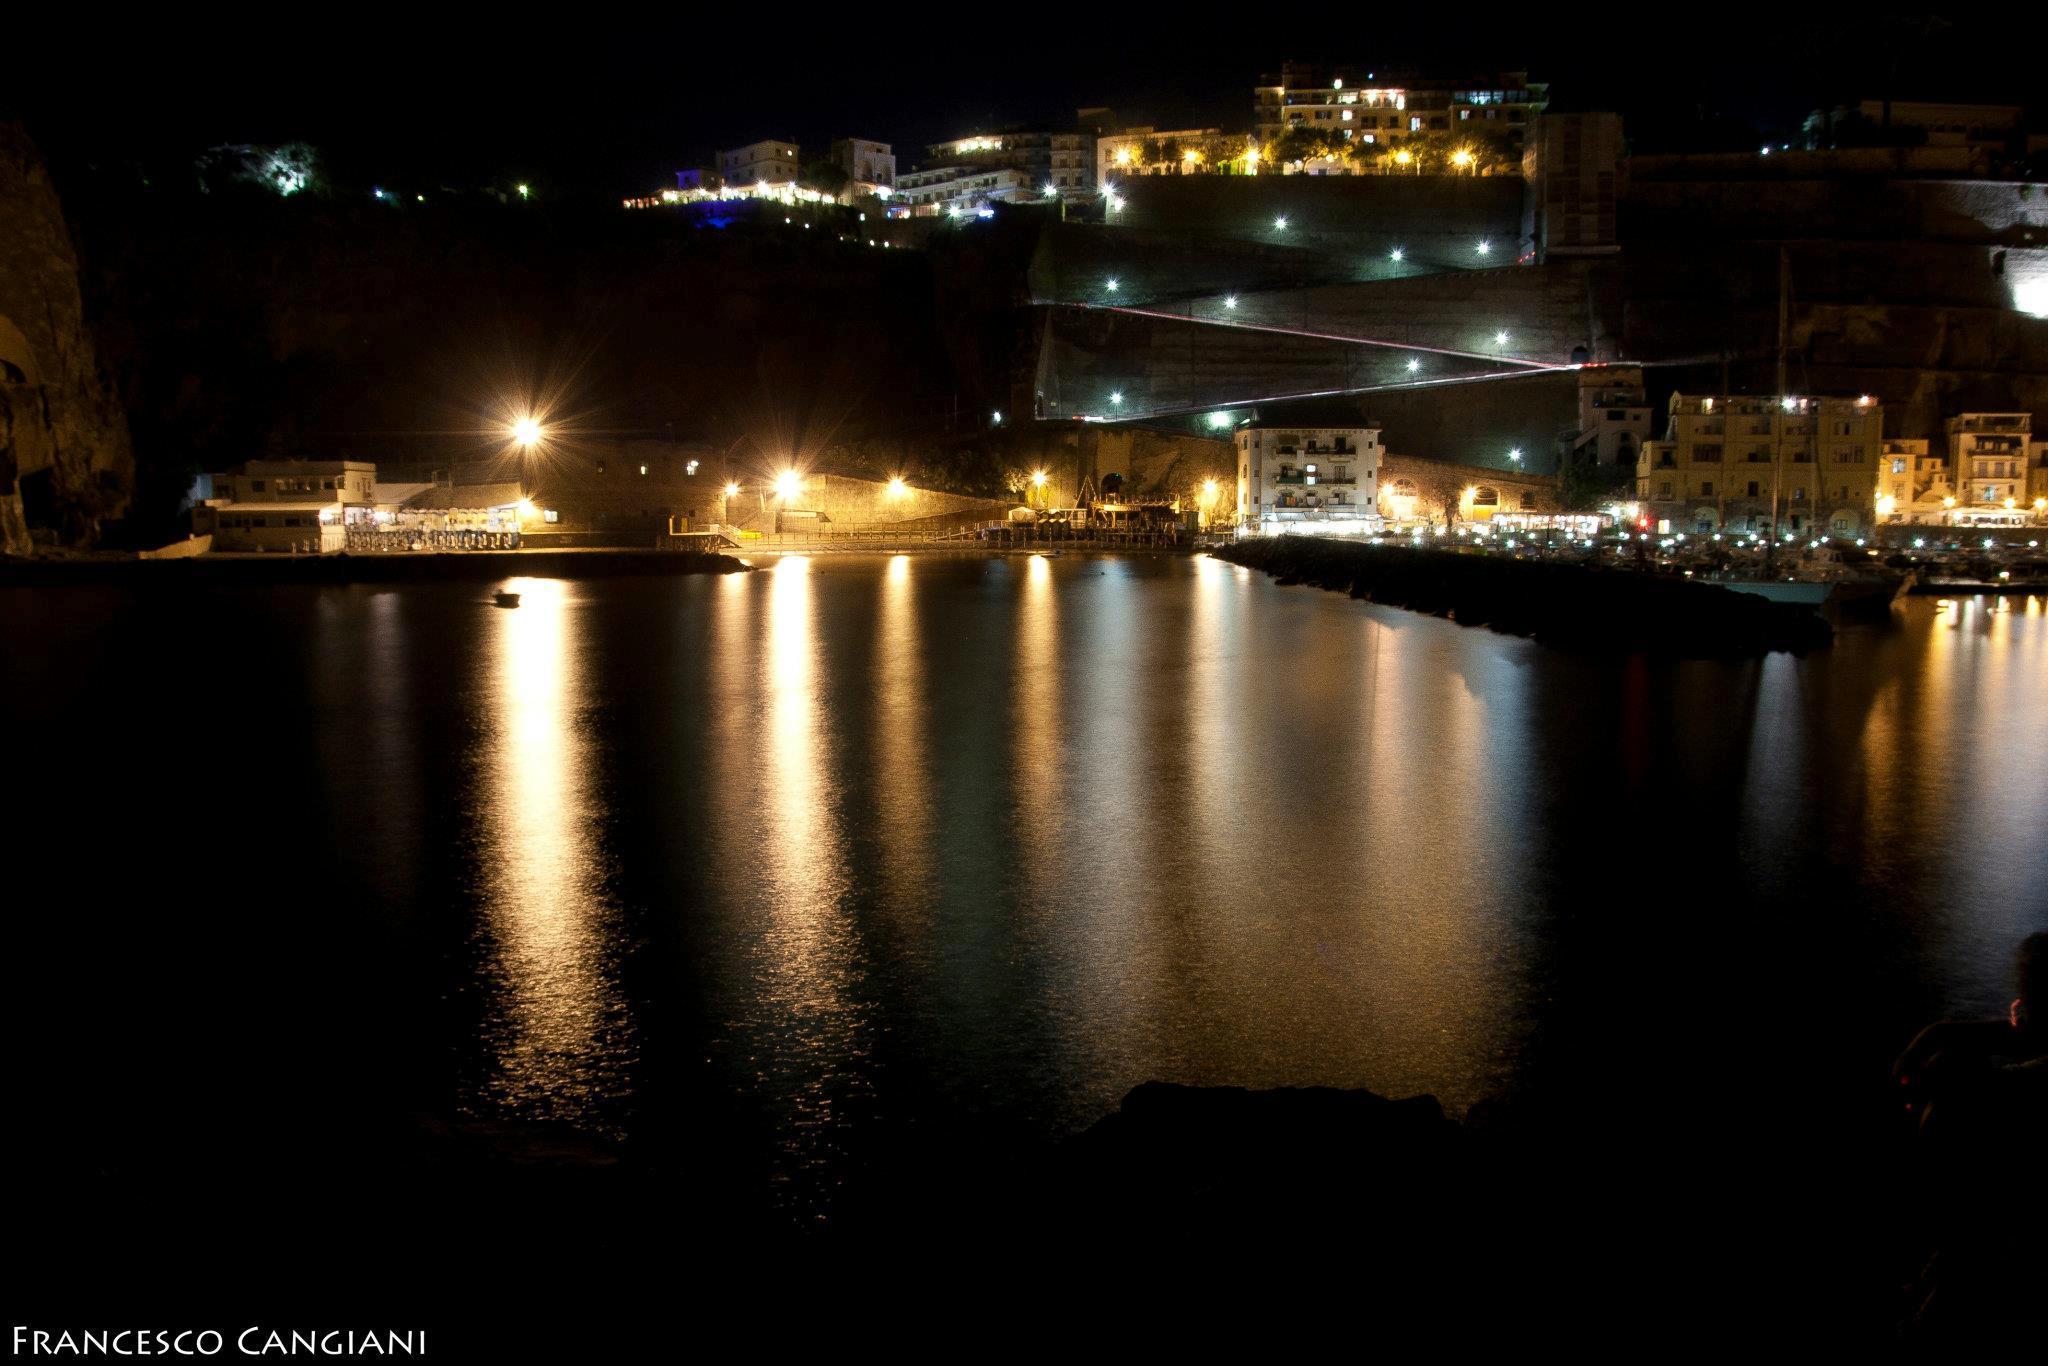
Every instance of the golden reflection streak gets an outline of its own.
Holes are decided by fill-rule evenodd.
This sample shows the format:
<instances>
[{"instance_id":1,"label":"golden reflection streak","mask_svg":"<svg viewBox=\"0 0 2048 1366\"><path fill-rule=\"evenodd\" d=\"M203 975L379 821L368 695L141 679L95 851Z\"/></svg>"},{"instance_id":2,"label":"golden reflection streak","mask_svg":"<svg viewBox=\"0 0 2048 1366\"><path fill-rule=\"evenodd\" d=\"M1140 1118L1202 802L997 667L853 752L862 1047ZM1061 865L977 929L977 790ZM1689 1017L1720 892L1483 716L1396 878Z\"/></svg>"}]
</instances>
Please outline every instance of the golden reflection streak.
<instances>
[{"instance_id":1,"label":"golden reflection streak","mask_svg":"<svg viewBox=\"0 0 2048 1366\"><path fill-rule=\"evenodd\" d=\"M1043 867L1058 854L1061 840L1063 720L1061 714L1061 670L1058 605L1050 560L1034 554L1026 560L1013 680L1011 733L1020 837L1028 867Z\"/></svg>"},{"instance_id":2,"label":"golden reflection streak","mask_svg":"<svg viewBox=\"0 0 2048 1366\"><path fill-rule=\"evenodd\" d=\"M1237 738L1232 721L1251 700L1244 695L1244 679L1235 642L1249 571L1202 554L1193 560L1195 579L1188 630L1190 687L1186 707L1193 777L1188 786L1196 817L1193 845L1195 869L1203 887L1228 886L1239 802L1255 795L1244 771L1244 744Z\"/></svg>"},{"instance_id":3,"label":"golden reflection streak","mask_svg":"<svg viewBox=\"0 0 2048 1366\"><path fill-rule=\"evenodd\" d=\"M584 684L571 624L569 585L557 580L513 579L505 587L521 595L521 606L490 613L487 642L495 672L480 780L485 826L481 864L492 953L486 976L495 992L484 1036L494 1058L486 1096L531 1117L587 1121L625 1085L632 1052L624 1002L609 955L616 909L607 898L602 857L590 835L595 816L588 759L574 712Z\"/></svg>"},{"instance_id":4,"label":"golden reflection streak","mask_svg":"<svg viewBox=\"0 0 2048 1366\"><path fill-rule=\"evenodd\" d=\"M767 650L759 682L767 704L765 745L760 746L763 823L758 836L760 890L765 897L762 954L758 964L764 990L753 1025L774 1040L761 1060L786 1076L807 1079L796 1099L803 1149L820 1142L835 1103L865 1087L866 1021L852 992L860 939L846 912L850 878L819 652L821 624L817 618L813 564L808 557L785 556L769 572Z\"/></svg>"},{"instance_id":5,"label":"golden reflection streak","mask_svg":"<svg viewBox=\"0 0 2048 1366\"><path fill-rule=\"evenodd\" d=\"M877 870L887 895L900 906L930 906L934 893L933 844L934 778L930 770L927 740L927 693L911 557L897 554L890 560L882 582L874 672L875 758L881 808L878 814L887 853L886 867Z\"/></svg>"}]
</instances>

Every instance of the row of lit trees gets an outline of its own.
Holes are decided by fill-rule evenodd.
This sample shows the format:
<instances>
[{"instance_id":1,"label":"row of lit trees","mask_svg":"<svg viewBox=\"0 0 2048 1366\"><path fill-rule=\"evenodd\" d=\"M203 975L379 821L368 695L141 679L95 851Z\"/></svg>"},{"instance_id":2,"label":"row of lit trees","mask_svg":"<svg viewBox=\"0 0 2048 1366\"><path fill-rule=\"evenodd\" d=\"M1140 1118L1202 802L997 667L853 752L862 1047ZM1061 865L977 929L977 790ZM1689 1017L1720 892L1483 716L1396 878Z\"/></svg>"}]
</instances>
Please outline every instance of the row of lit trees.
<instances>
[{"instance_id":1,"label":"row of lit trees","mask_svg":"<svg viewBox=\"0 0 2048 1366\"><path fill-rule=\"evenodd\" d=\"M1278 167L1313 161L1331 161L1351 173L1442 175L1485 175L1513 173L1518 167L1504 138L1485 131L1422 131L1397 135L1393 141L1369 143L1342 136L1341 132L1296 125L1271 141L1264 150L1264 161Z\"/></svg>"}]
</instances>

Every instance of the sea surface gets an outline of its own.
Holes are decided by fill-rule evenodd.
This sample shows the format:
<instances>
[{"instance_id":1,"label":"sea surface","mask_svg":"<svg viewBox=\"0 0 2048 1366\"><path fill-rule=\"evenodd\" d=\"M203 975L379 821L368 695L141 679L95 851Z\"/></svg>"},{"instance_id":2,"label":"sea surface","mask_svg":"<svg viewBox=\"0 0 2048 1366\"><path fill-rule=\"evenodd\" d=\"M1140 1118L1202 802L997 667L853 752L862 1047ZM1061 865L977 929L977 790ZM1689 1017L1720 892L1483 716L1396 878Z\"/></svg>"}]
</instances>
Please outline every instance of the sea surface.
<instances>
[{"instance_id":1,"label":"sea surface","mask_svg":"<svg viewBox=\"0 0 2048 1366\"><path fill-rule=\"evenodd\" d=\"M788 557L722 578L509 581L521 605L494 608L488 584L4 592L14 1035L28 1127L88 1168L192 1171L228 1187L303 1135L411 1125L539 1126L650 1155L718 1161L736 1196L799 1226L829 1226L883 1154L921 1131L1049 1140L1087 1127L1141 1081L1432 1093L1456 1116L1484 1102L1539 1106L1642 1141L1677 1126L1753 1134L1758 1115L1800 1161L1821 1165L1894 1118L1885 1069L1927 1019L2003 1012L2013 945L2048 922L2048 611L2042 597L1911 599L1887 625L1843 630L1828 650L1733 663L1586 656L1272 580L1209 558Z\"/></svg>"}]
</instances>

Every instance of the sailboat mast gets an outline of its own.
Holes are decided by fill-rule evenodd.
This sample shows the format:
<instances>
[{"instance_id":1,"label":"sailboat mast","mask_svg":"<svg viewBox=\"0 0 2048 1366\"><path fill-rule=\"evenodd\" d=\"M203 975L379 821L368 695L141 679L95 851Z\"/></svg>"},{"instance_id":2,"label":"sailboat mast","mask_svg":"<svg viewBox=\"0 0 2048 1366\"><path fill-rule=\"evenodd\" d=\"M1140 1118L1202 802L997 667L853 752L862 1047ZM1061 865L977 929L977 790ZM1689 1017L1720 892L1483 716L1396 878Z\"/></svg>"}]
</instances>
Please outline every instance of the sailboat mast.
<instances>
[{"instance_id":1,"label":"sailboat mast","mask_svg":"<svg viewBox=\"0 0 2048 1366\"><path fill-rule=\"evenodd\" d=\"M1772 420L1781 427L1786 410L1788 336L1789 332L1789 250L1782 243L1779 250L1779 291L1776 392L1779 407ZM1771 509L1765 559L1766 573L1774 577L1777 548L1780 537L1779 524L1784 447L1782 437L1773 441L1773 460Z\"/></svg>"}]
</instances>

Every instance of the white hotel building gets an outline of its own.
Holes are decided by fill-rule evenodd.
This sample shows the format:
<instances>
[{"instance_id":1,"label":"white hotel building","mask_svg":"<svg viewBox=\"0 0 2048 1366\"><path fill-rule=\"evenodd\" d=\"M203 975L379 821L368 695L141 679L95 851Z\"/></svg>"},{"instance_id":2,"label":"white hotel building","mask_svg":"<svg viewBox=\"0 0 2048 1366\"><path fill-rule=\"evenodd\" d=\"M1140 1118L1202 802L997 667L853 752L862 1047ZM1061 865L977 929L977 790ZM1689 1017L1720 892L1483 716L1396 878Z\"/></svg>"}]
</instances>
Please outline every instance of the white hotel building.
<instances>
[{"instance_id":1,"label":"white hotel building","mask_svg":"<svg viewBox=\"0 0 2048 1366\"><path fill-rule=\"evenodd\" d=\"M1254 418L1237 427L1237 518L1240 534L1279 534L1287 531L1320 534L1364 533L1378 530L1383 522L1377 510L1379 470L1383 451L1377 427L1271 425Z\"/></svg>"}]
</instances>

